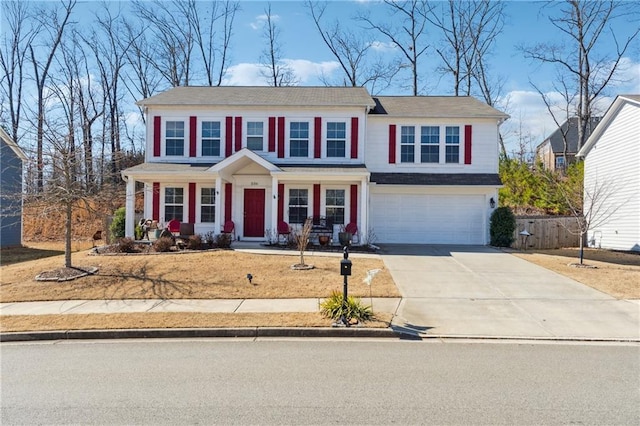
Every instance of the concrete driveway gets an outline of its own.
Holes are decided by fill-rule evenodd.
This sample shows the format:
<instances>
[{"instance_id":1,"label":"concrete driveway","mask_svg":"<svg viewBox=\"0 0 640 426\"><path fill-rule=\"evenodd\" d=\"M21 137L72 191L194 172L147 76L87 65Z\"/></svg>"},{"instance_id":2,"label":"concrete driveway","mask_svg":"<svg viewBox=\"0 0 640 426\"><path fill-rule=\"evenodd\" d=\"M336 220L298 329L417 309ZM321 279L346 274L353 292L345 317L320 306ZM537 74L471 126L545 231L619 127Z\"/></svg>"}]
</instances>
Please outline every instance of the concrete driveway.
<instances>
[{"instance_id":1,"label":"concrete driveway","mask_svg":"<svg viewBox=\"0 0 640 426\"><path fill-rule=\"evenodd\" d=\"M382 245L382 259L396 282L403 297L393 324L395 328L426 335L482 337L557 338L563 339L626 340L640 341L640 304L636 301L619 300L580 283L501 251L481 246L409 245Z\"/></svg>"}]
</instances>

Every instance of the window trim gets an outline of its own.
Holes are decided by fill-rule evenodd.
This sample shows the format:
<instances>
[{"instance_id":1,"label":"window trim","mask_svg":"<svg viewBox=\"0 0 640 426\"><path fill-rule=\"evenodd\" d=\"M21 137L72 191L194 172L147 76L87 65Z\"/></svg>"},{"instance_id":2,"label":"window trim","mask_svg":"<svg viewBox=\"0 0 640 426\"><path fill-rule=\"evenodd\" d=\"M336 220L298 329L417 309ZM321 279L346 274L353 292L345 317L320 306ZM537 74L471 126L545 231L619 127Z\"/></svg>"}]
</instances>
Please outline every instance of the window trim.
<instances>
[{"instance_id":1,"label":"window trim","mask_svg":"<svg viewBox=\"0 0 640 426\"><path fill-rule=\"evenodd\" d=\"M224 133L224 129L223 120L218 118L202 118L198 123L197 129L198 131L197 148L197 152L200 157L209 158L218 158L222 156L223 148ZM204 123L216 123L216 121L219 125L219 134L218 143L219 147L218 151L218 155L203 155L203 149L204 145L203 128ZM208 139L216 139L214 138L205 138Z\"/></svg>"},{"instance_id":2,"label":"window trim","mask_svg":"<svg viewBox=\"0 0 640 426\"><path fill-rule=\"evenodd\" d=\"M313 154L312 138L313 132L313 125L310 119L305 119L289 120L286 129L287 157L294 159L306 159L310 158ZM305 140L305 139L294 138L291 137L292 129L292 125L295 123L299 124L303 123L307 125L307 139L306 137L307 147L307 156L292 156L292 140L301 141Z\"/></svg>"},{"instance_id":3,"label":"window trim","mask_svg":"<svg viewBox=\"0 0 640 426\"><path fill-rule=\"evenodd\" d=\"M260 120L256 119L251 120L247 119L245 126L244 147L253 151L260 152L265 152L265 128L266 128L264 120ZM258 135L256 134L249 134L249 125L259 123L260 123L262 128L262 132L259 136L261 139L261 148L260 150L249 148L249 138L256 137L257 139Z\"/></svg>"},{"instance_id":4,"label":"window trim","mask_svg":"<svg viewBox=\"0 0 640 426\"><path fill-rule=\"evenodd\" d=\"M400 164L414 164L416 161L416 154L415 156L416 148L416 125L400 125L400 129L399 148L400 149L399 156ZM403 147L412 147L412 154L411 152L412 160L410 161L404 160L403 155ZM403 139L405 135L403 132L404 129L412 129L412 135L407 134L406 136L413 136L413 142L404 142Z\"/></svg>"},{"instance_id":5,"label":"window trim","mask_svg":"<svg viewBox=\"0 0 640 426\"><path fill-rule=\"evenodd\" d=\"M344 186L337 186L331 185L329 186L323 186L321 189L321 196L322 200L321 211L323 211L325 217L328 217L327 212L327 208L343 208L343 219L344 223L341 223L334 221L334 225L345 226L350 222L350 191L348 187ZM331 190L339 190L344 192L344 206L334 205L327 205L327 192Z\"/></svg>"},{"instance_id":6,"label":"window trim","mask_svg":"<svg viewBox=\"0 0 640 426\"><path fill-rule=\"evenodd\" d=\"M324 158L330 158L343 159L347 158L347 137L350 133L350 128L348 124L346 119L339 119L341 118L332 119L330 118L325 121L323 128L323 150ZM340 124L344 125L344 136L341 138L329 138L329 124ZM329 142L342 142L342 149L344 153L342 156L334 155L336 156L329 156Z\"/></svg>"},{"instance_id":7,"label":"window trim","mask_svg":"<svg viewBox=\"0 0 640 426\"><path fill-rule=\"evenodd\" d=\"M183 157L187 156L188 152L186 144L189 139L189 127L186 122L185 118L178 118L168 117L163 120L162 127L162 153L164 157L172 158L176 158ZM182 154L167 154L167 146L168 148L167 139L175 140L182 139ZM168 123L182 123L182 131L183 133L182 138L171 137L167 137Z\"/></svg>"},{"instance_id":8,"label":"window trim","mask_svg":"<svg viewBox=\"0 0 640 426\"><path fill-rule=\"evenodd\" d=\"M445 142L444 163L447 164L460 164L461 159L463 156L461 150L461 145L460 125L448 125L444 126L445 132L445 137L444 144ZM457 147L457 161L448 161L447 158L448 153L447 151L447 147ZM457 142L449 142L447 139L448 135L447 131L450 129L457 129ZM455 134L451 136L456 136Z\"/></svg>"},{"instance_id":9,"label":"window trim","mask_svg":"<svg viewBox=\"0 0 640 426\"><path fill-rule=\"evenodd\" d=\"M205 224L215 224L216 212L216 206L217 200L216 189L215 184L213 186L205 185L198 185L198 192L197 207L196 205L197 211L196 218L197 222ZM213 208L212 216L213 220L204 222L202 212L203 207L209 207L209 206ZM202 193L204 189L210 189L212 192L213 203L209 204L208 202L207 204L203 203L203 195Z\"/></svg>"},{"instance_id":10,"label":"window trim","mask_svg":"<svg viewBox=\"0 0 640 426\"><path fill-rule=\"evenodd\" d=\"M291 190L307 190L307 214L305 219L313 215L308 213L313 209L313 191L311 186L303 185L291 185L286 188L285 193L285 198L286 212L283 212L284 219L290 224L297 225L303 225L304 221L301 223L292 222L290 217L291 197Z\"/></svg>"},{"instance_id":11,"label":"window trim","mask_svg":"<svg viewBox=\"0 0 640 426\"><path fill-rule=\"evenodd\" d=\"M162 196L161 202L162 204L162 212L163 216L161 219L165 224L169 222L172 218L167 218L167 206L182 206L182 217L178 219L182 222L184 221L186 210L185 206L187 201L188 192L183 185L171 184L165 184L162 188L161 194ZM182 203L167 203L167 190L168 188L178 189L182 190Z\"/></svg>"},{"instance_id":12,"label":"window trim","mask_svg":"<svg viewBox=\"0 0 640 426\"><path fill-rule=\"evenodd\" d=\"M440 134L441 130L441 126L431 125L420 125L420 139L419 143L420 149L420 164L440 164L440 156L441 148L440 150L441 140ZM427 147L437 147L437 161L423 161L423 148ZM425 136L430 137L437 136L437 142L430 142L432 141L423 142L423 129L437 129L437 134L428 134Z\"/></svg>"}]
</instances>

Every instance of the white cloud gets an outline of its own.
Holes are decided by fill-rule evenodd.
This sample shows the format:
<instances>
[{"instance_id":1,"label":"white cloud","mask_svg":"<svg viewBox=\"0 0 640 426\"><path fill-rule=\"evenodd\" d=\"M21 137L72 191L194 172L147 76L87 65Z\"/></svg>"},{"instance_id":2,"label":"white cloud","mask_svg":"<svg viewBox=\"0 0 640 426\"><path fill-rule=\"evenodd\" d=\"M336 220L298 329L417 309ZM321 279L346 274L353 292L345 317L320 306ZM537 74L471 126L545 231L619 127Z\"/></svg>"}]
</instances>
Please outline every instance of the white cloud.
<instances>
[{"instance_id":1,"label":"white cloud","mask_svg":"<svg viewBox=\"0 0 640 426\"><path fill-rule=\"evenodd\" d=\"M376 51L384 53L393 51L397 49L396 43L390 42L373 41L371 44L371 48Z\"/></svg>"},{"instance_id":2,"label":"white cloud","mask_svg":"<svg viewBox=\"0 0 640 426\"><path fill-rule=\"evenodd\" d=\"M623 57L620 61L618 67L616 78L611 81L610 87L620 94L636 94L640 93L640 62L634 62L631 58Z\"/></svg>"},{"instance_id":3,"label":"white cloud","mask_svg":"<svg viewBox=\"0 0 640 426\"><path fill-rule=\"evenodd\" d=\"M320 76L329 76L338 69L339 64L334 61L314 62L302 59L286 59L282 61L292 69L300 85L319 84L319 80ZM246 86L265 86L269 84L261 74L262 65L258 63L240 63L229 68L223 81L223 85Z\"/></svg>"},{"instance_id":4,"label":"white cloud","mask_svg":"<svg viewBox=\"0 0 640 426\"><path fill-rule=\"evenodd\" d=\"M256 16L254 21L249 24L252 29L257 30L262 29L268 17L265 13L260 15ZM274 23L279 21L281 16L277 15L271 15L271 21Z\"/></svg>"}]
</instances>

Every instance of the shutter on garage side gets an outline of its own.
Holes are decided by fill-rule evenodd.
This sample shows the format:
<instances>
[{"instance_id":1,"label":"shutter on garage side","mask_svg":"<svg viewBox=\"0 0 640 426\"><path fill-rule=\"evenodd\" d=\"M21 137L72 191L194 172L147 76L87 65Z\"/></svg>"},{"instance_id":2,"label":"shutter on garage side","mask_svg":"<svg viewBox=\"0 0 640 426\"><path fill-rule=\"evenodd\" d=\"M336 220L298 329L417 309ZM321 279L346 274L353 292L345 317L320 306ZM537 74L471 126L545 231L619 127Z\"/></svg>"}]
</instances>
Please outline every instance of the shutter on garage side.
<instances>
[{"instance_id":1,"label":"shutter on garage side","mask_svg":"<svg viewBox=\"0 0 640 426\"><path fill-rule=\"evenodd\" d=\"M391 124L390 126L389 124L389 149L388 158L389 164L395 164L396 162L396 126L395 124Z\"/></svg>"},{"instance_id":2,"label":"shutter on garage side","mask_svg":"<svg viewBox=\"0 0 640 426\"><path fill-rule=\"evenodd\" d=\"M472 160L472 126L470 125L465 125L465 155L464 160L465 164L471 164Z\"/></svg>"},{"instance_id":3,"label":"shutter on garage side","mask_svg":"<svg viewBox=\"0 0 640 426\"><path fill-rule=\"evenodd\" d=\"M158 158L161 154L161 116L154 116L153 137L153 156Z\"/></svg>"}]
</instances>

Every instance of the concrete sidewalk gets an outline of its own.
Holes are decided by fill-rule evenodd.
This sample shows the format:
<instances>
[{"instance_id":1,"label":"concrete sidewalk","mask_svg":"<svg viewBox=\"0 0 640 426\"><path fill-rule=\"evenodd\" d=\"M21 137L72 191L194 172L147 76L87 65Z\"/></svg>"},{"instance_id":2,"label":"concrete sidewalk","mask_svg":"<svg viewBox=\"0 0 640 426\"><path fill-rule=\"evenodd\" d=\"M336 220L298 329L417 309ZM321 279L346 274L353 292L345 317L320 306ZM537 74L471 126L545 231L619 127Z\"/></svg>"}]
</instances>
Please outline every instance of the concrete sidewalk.
<instances>
[{"instance_id":1,"label":"concrete sidewalk","mask_svg":"<svg viewBox=\"0 0 640 426\"><path fill-rule=\"evenodd\" d=\"M165 300L155 299L99 300L80 300L0 303L0 316L21 315L57 315L90 314L135 313L164 312L170 312L235 313L281 313L304 312L318 312L321 299L313 298L305 299L169 299ZM395 313L400 303L401 298L372 298L373 306L375 312ZM371 303L370 299L362 298L363 303L367 305Z\"/></svg>"}]
</instances>

